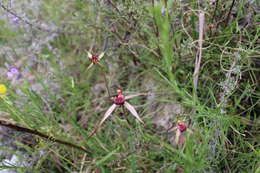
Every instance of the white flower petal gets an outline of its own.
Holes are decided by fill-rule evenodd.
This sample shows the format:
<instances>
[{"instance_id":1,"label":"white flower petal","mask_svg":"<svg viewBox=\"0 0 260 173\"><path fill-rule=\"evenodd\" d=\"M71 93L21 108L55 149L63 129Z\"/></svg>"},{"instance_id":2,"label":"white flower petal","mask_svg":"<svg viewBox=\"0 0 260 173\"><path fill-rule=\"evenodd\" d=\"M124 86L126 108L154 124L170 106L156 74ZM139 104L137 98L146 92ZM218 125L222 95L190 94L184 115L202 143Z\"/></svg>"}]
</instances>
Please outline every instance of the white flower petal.
<instances>
[{"instance_id":1,"label":"white flower petal","mask_svg":"<svg viewBox=\"0 0 260 173\"><path fill-rule=\"evenodd\" d=\"M182 132L178 129L177 129L175 137L175 142L177 146L178 146L181 133Z\"/></svg>"},{"instance_id":2,"label":"white flower petal","mask_svg":"<svg viewBox=\"0 0 260 173\"><path fill-rule=\"evenodd\" d=\"M139 122L143 123L143 122L139 116L137 112L133 106L127 102L125 102L124 105L131 113Z\"/></svg>"},{"instance_id":3,"label":"white flower petal","mask_svg":"<svg viewBox=\"0 0 260 173\"><path fill-rule=\"evenodd\" d=\"M103 68L105 67L101 64L102 63L97 62L97 64Z\"/></svg>"},{"instance_id":4,"label":"white flower petal","mask_svg":"<svg viewBox=\"0 0 260 173\"><path fill-rule=\"evenodd\" d=\"M143 95L148 95L148 93L140 93L136 94L127 96L125 96L125 100L129 99Z\"/></svg>"},{"instance_id":5,"label":"white flower petal","mask_svg":"<svg viewBox=\"0 0 260 173\"><path fill-rule=\"evenodd\" d=\"M91 68L94 64L92 63L88 66L87 70Z\"/></svg>"},{"instance_id":6,"label":"white flower petal","mask_svg":"<svg viewBox=\"0 0 260 173\"><path fill-rule=\"evenodd\" d=\"M99 60L103 57L105 52L103 52L98 56L98 60Z\"/></svg>"},{"instance_id":7,"label":"white flower petal","mask_svg":"<svg viewBox=\"0 0 260 173\"><path fill-rule=\"evenodd\" d=\"M87 52L88 56L88 58L92 59L92 54L89 52Z\"/></svg>"},{"instance_id":8,"label":"white flower petal","mask_svg":"<svg viewBox=\"0 0 260 173\"><path fill-rule=\"evenodd\" d=\"M106 112L103 118L99 124L100 127L106 119L110 116L116 107L118 105L114 104L111 106L110 107Z\"/></svg>"}]
</instances>

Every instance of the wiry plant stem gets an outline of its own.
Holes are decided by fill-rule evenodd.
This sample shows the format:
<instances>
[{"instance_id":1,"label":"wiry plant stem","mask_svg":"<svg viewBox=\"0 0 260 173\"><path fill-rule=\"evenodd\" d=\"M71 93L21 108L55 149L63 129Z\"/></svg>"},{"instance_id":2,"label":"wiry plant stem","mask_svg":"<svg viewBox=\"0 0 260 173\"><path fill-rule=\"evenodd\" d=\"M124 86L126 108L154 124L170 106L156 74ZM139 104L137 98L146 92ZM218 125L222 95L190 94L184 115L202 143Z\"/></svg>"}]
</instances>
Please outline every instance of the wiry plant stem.
<instances>
[{"instance_id":1,"label":"wiry plant stem","mask_svg":"<svg viewBox=\"0 0 260 173\"><path fill-rule=\"evenodd\" d=\"M69 142L68 142L54 138L54 137L44 134L36 130L23 127L13 124L3 120L0 120L0 126L4 126L5 127L10 128L17 131L28 133L36 135L42 138L44 138L50 141L59 143L76 149L83 151L87 153L91 153L82 147L76 145Z\"/></svg>"},{"instance_id":2,"label":"wiry plant stem","mask_svg":"<svg viewBox=\"0 0 260 173\"><path fill-rule=\"evenodd\" d=\"M212 22L213 22L216 16L216 14L218 6L219 0L216 0L215 4L215 8L213 13Z\"/></svg>"},{"instance_id":3,"label":"wiry plant stem","mask_svg":"<svg viewBox=\"0 0 260 173\"><path fill-rule=\"evenodd\" d=\"M11 10L7 7L2 4L0 0L0 7L8 13L15 17L17 17L19 20L28 25L33 29L36 29L44 32L53 33L68 34L72 35L73 33L73 35L77 34L79 35L86 34L86 32L84 31L74 32L57 30L52 30L44 28L40 26L38 26L32 23L28 20L24 18L23 18ZM10 1L11 3L11 0Z\"/></svg>"},{"instance_id":4,"label":"wiry plant stem","mask_svg":"<svg viewBox=\"0 0 260 173\"><path fill-rule=\"evenodd\" d=\"M96 133L99 129L100 128L99 123L97 126L91 133L87 138L87 140L91 138L92 136L96 134Z\"/></svg>"},{"instance_id":5,"label":"wiry plant stem","mask_svg":"<svg viewBox=\"0 0 260 173\"><path fill-rule=\"evenodd\" d=\"M109 98L111 98L111 96L109 88L108 81L106 77L106 73L104 69L103 68L102 66L101 69L104 79L107 92L108 92Z\"/></svg>"},{"instance_id":6,"label":"wiry plant stem","mask_svg":"<svg viewBox=\"0 0 260 173\"><path fill-rule=\"evenodd\" d=\"M233 0L229 10L229 12L226 18L225 25L226 27L228 24L228 22L233 8L236 0Z\"/></svg>"},{"instance_id":7,"label":"wiry plant stem","mask_svg":"<svg viewBox=\"0 0 260 173\"><path fill-rule=\"evenodd\" d=\"M195 94L197 90L198 80L198 76L200 68L201 61L202 55L203 38L203 32L205 16L204 12L200 12L199 15L199 38L198 43L199 47L196 55L195 66L193 77L194 92Z\"/></svg>"}]
</instances>

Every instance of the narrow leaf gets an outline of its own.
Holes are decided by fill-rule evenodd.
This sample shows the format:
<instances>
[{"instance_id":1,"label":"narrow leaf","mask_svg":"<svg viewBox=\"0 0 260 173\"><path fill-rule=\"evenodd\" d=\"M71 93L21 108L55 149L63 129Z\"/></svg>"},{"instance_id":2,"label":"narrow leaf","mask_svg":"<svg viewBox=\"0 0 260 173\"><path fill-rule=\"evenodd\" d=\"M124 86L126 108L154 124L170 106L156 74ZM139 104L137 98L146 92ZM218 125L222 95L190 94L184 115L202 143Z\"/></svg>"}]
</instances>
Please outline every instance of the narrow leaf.
<instances>
[{"instance_id":1,"label":"narrow leaf","mask_svg":"<svg viewBox=\"0 0 260 173\"><path fill-rule=\"evenodd\" d=\"M100 160L98 160L95 164L98 166L102 164L112 157L112 156L116 154L119 149L119 146L118 148L112 151L105 156Z\"/></svg>"}]
</instances>

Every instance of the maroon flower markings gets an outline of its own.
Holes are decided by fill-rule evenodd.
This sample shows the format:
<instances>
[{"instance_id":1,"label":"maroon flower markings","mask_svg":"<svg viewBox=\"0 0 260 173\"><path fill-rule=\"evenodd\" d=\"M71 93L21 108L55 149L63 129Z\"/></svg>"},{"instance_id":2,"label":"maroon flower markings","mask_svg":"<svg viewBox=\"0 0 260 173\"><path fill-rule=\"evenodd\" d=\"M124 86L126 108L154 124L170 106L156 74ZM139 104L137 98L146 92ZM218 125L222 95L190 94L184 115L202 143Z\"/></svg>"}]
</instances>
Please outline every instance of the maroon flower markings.
<instances>
[{"instance_id":1,"label":"maroon flower markings","mask_svg":"<svg viewBox=\"0 0 260 173\"><path fill-rule=\"evenodd\" d=\"M117 92L118 94L116 97L115 96L113 100L114 104L119 105L124 105L125 99L124 95L122 94L122 90L120 89L119 88Z\"/></svg>"},{"instance_id":2,"label":"maroon flower markings","mask_svg":"<svg viewBox=\"0 0 260 173\"><path fill-rule=\"evenodd\" d=\"M90 60L91 60L92 63L95 64L99 61L99 56L93 55Z\"/></svg>"},{"instance_id":3,"label":"maroon flower markings","mask_svg":"<svg viewBox=\"0 0 260 173\"><path fill-rule=\"evenodd\" d=\"M91 64L89 65L87 69L90 69L94 64L98 64L102 66L99 62L102 58L104 56L104 52L103 51L100 55L96 56L98 55L93 55L89 52L87 52L89 60L91 61Z\"/></svg>"},{"instance_id":4,"label":"maroon flower markings","mask_svg":"<svg viewBox=\"0 0 260 173\"><path fill-rule=\"evenodd\" d=\"M187 128L186 124L179 121L177 121L177 127L179 131L180 129L180 132L183 132L187 130Z\"/></svg>"},{"instance_id":5,"label":"maroon flower markings","mask_svg":"<svg viewBox=\"0 0 260 173\"><path fill-rule=\"evenodd\" d=\"M124 96L122 91L123 90L119 89L117 91L117 96L113 98L113 103L106 112L103 118L99 124L100 127L106 119L110 116L115 109L115 108L119 106L123 106L130 111L130 112L140 123L144 123L139 116L137 112L133 106L125 100L131 99L131 98L139 96L141 94L126 96Z\"/></svg>"}]
</instances>

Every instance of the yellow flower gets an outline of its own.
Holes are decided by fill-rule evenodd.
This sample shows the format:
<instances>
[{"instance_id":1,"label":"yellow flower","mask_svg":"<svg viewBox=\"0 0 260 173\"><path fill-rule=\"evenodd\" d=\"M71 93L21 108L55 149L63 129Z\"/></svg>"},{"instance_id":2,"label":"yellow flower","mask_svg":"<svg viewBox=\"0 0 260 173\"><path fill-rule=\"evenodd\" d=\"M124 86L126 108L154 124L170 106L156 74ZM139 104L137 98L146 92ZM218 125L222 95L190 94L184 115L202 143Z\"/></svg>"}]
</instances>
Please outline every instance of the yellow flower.
<instances>
[{"instance_id":1,"label":"yellow flower","mask_svg":"<svg viewBox=\"0 0 260 173\"><path fill-rule=\"evenodd\" d=\"M6 86L4 84L0 84L0 97L6 96L5 95L7 91L7 90Z\"/></svg>"}]
</instances>

